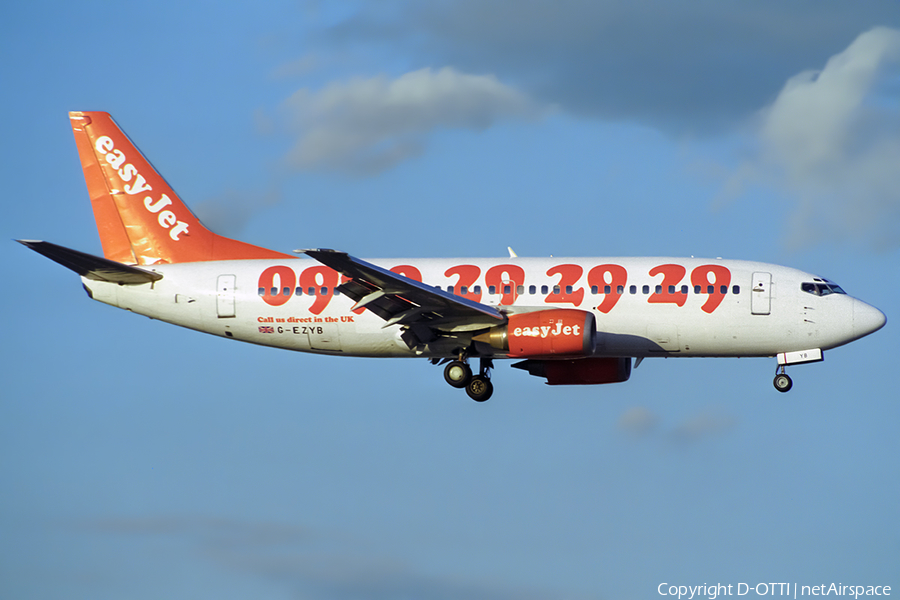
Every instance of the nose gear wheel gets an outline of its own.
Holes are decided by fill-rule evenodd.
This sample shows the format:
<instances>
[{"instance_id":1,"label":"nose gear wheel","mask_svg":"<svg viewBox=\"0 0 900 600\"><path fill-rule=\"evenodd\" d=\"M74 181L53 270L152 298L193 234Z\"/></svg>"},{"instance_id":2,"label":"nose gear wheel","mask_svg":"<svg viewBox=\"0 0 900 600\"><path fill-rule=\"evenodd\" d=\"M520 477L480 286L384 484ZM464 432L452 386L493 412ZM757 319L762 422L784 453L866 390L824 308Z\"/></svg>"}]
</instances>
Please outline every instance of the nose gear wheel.
<instances>
[{"instance_id":1,"label":"nose gear wheel","mask_svg":"<svg viewBox=\"0 0 900 600\"><path fill-rule=\"evenodd\" d=\"M792 387L792 381L790 377L786 374L782 373L777 375L774 379L773 384L776 389L780 392L788 392Z\"/></svg>"},{"instance_id":2,"label":"nose gear wheel","mask_svg":"<svg viewBox=\"0 0 900 600\"><path fill-rule=\"evenodd\" d=\"M793 386L792 379L786 374L784 365L780 365L776 370L776 375L773 381L774 387L780 392L784 393L789 391Z\"/></svg>"}]
</instances>

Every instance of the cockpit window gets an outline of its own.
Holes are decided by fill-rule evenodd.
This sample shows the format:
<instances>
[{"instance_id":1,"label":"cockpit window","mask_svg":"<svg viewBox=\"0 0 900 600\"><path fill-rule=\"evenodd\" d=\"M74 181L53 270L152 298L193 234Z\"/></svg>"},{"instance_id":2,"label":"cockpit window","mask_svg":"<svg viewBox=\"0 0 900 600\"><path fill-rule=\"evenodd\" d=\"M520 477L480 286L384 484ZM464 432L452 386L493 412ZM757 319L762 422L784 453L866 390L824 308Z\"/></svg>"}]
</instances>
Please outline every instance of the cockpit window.
<instances>
[{"instance_id":1,"label":"cockpit window","mask_svg":"<svg viewBox=\"0 0 900 600\"><path fill-rule=\"evenodd\" d=\"M832 294L846 294L846 292L839 286L833 282L825 280L820 280L818 278L816 282L805 282L801 284L801 291L818 296L824 296Z\"/></svg>"},{"instance_id":2,"label":"cockpit window","mask_svg":"<svg viewBox=\"0 0 900 600\"><path fill-rule=\"evenodd\" d=\"M840 286L833 282L829 280L826 280L826 282L833 292L833 293L846 295L846 293Z\"/></svg>"}]
</instances>

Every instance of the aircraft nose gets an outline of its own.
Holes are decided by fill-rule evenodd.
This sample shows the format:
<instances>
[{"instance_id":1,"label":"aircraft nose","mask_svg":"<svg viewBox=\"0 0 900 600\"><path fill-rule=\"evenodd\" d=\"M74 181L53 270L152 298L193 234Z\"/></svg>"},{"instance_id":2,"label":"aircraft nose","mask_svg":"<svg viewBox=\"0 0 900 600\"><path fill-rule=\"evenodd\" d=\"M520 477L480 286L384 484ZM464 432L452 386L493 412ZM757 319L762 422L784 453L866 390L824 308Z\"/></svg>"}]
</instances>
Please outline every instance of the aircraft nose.
<instances>
[{"instance_id":1,"label":"aircraft nose","mask_svg":"<svg viewBox=\"0 0 900 600\"><path fill-rule=\"evenodd\" d=\"M886 316L878 309L861 301L857 300L854 304L853 317L853 328L855 336L862 337L868 335L882 328L886 323Z\"/></svg>"}]
</instances>

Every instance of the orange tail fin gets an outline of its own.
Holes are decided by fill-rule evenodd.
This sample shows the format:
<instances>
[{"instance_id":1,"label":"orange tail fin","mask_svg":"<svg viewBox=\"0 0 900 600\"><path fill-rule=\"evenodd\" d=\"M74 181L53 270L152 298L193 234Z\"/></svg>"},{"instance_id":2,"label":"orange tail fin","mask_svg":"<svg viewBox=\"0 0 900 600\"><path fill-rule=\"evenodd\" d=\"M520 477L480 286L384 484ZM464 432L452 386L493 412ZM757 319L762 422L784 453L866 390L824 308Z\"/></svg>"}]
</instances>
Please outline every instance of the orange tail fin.
<instances>
[{"instance_id":1,"label":"orange tail fin","mask_svg":"<svg viewBox=\"0 0 900 600\"><path fill-rule=\"evenodd\" d=\"M69 114L105 257L122 263L142 265L201 261L270 258L284 258L288 255L217 235L204 227L107 113L103 112L70 112Z\"/></svg>"}]
</instances>

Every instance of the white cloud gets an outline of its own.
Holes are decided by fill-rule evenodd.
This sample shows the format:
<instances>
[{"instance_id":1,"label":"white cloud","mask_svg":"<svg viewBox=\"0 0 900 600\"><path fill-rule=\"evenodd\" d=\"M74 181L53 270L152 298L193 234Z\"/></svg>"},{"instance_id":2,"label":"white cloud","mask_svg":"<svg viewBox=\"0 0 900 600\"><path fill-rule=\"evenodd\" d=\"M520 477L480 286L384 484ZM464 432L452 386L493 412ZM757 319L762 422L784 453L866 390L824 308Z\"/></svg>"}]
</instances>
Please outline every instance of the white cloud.
<instances>
[{"instance_id":1,"label":"white cloud","mask_svg":"<svg viewBox=\"0 0 900 600\"><path fill-rule=\"evenodd\" d=\"M791 78L771 105L762 112L756 133L759 148L754 158L741 167L740 177L776 185L788 197L798 198L798 207L792 218L791 244L804 244L826 237L863 237L883 246L900 244L900 82L900 30L878 27L860 35L846 50L832 57L821 71L806 71Z\"/></svg>"},{"instance_id":2,"label":"white cloud","mask_svg":"<svg viewBox=\"0 0 900 600\"><path fill-rule=\"evenodd\" d=\"M635 435L644 435L654 430L659 420L656 414L644 407L632 407L625 411L620 417L618 421L618 427L622 430Z\"/></svg>"},{"instance_id":3,"label":"white cloud","mask_svg":"<svg viewBox=\"0 0 900 600\"><path fill-rule=\"evenodd\" d=\"M451 64L466 72L488 72L575 117L636 122L675 135L703 136L727 132L731 126L771 100L789 76L819 64L874 24L900 27L896 0L868 0L864 2L823 2L816 0L758 0L747 2L645 0L564 0L524 2L520 0L457 0L437 2L410 0L380 0L357 3L358 10L337 25L323 30L323 51L353 55L361 62L372 56L407 56L418 65Z\"/></svg>"},{"instance_id":4,"label":"white cloud","mask_svg":"<svg viewBox=\"0 0 900 600\"><path fill-rule=\"evenodd\" d=\"M429 133L441 129L484 130L505 117L522 117L534 114L536 109L526 96L489 75L470 75L448 67L435 71L427 68L405 74L392 80L384 76L331 84L318 91L299 90L286 101L285 109L299 139L288 156L289 165L300 170L336 170L359 174L370 174L384 170L423 151Z\"/></svg>"}]
</instances>

